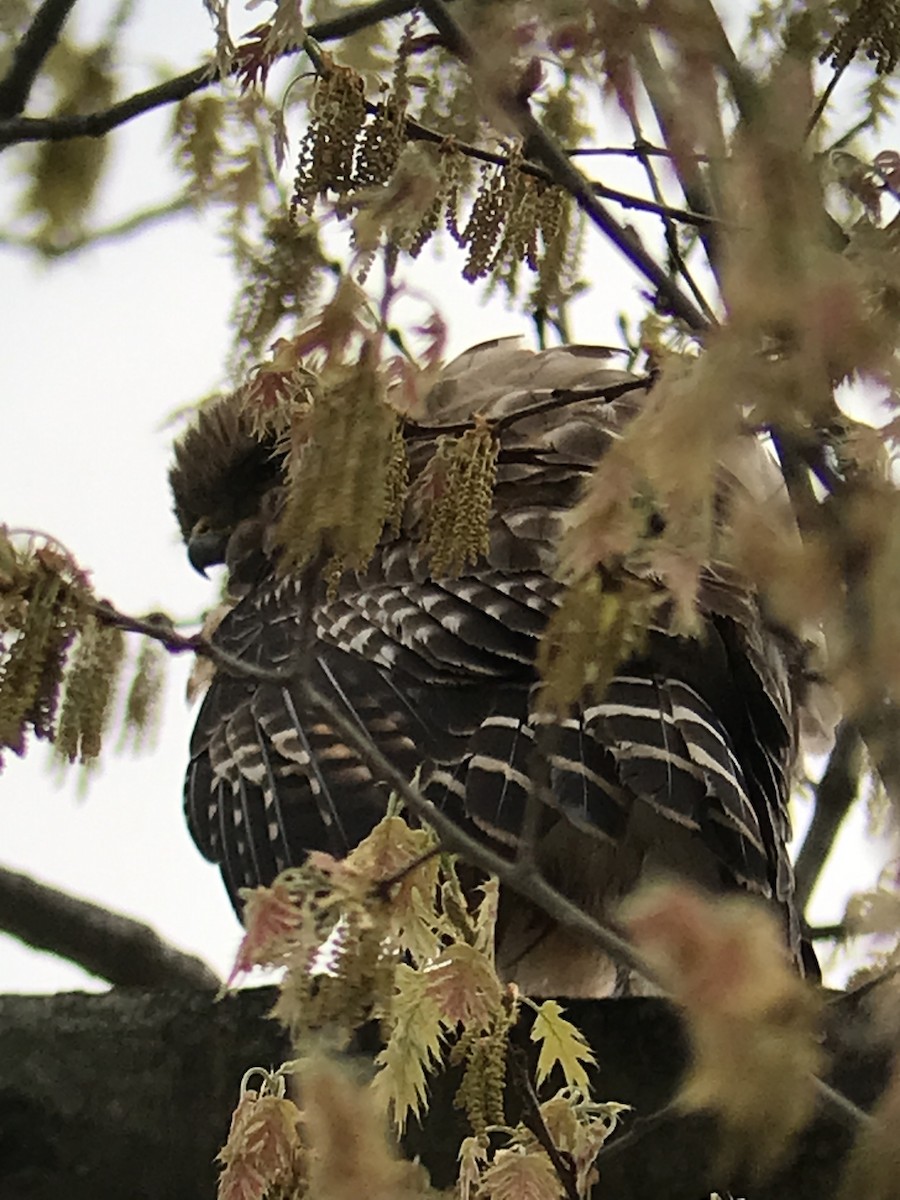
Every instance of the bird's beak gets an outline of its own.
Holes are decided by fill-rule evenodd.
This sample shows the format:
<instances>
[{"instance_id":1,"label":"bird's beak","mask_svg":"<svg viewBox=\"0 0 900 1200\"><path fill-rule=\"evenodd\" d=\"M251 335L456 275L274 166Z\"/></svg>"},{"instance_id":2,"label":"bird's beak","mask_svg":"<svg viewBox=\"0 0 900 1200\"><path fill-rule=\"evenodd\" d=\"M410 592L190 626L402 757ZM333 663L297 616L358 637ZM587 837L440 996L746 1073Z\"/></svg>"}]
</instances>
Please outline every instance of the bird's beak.
<instances>
[{"instance_id":1,"label":"bird's beak","mask_svg":"<svg viewBox=\"0 0 900 1200\"><path fill-rule=\"evenodd\" d=\"M228 534L220 531L210 529L203 523L197 523L189 538L187 548L189 561L196 571L206 577L208 567L223 563L228 541Z\"/></svg>"}]
</instances>

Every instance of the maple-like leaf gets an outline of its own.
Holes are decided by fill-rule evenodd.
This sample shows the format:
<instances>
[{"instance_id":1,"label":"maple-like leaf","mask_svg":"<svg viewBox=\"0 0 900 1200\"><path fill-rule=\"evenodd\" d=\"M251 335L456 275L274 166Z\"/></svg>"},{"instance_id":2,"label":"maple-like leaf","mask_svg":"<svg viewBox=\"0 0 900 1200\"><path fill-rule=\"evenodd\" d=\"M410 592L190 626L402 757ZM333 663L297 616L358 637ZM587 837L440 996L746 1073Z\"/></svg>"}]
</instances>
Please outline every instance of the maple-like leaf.
<instances>
[{"instance_id":1,"label":"maple-like leaf","mask_svg":"<svg viewBox=\"0 0 900 1200\"><path fill-rule=\"evenodd\" d=\"M490 961L477 949L464 943L448 946L426 971L425 993L437 1006L442 1022L451 1028L461 1023L466 1029L484 1029L501 1006L502 987Z\"/></svg>"},{"instance_id":2,"label":"maple-like leaf","mask_svg":"<svg viewBox=\"0 0 900 1200\"><path fill-rule=\"evenodd\" d=\"M391 1032L387 1044L374 1060L381 1069L373 1081L375 1092L389 1109L396 1126L401 1133L411 1112L417 1118L425 1106L427 1097L427 1076L440 1062L442 1054L442 1025L437 1004L426 993L427 976L404 964L398 964L395 977L396 989L388 1019Z\"/></svg>"},{"instance_id":3,"label":"maple-like leaf","mask_svg":"<svg viewBox=\"0 0 900 1200\"><path fill-rule=\"evenodd\" d=\"M545 1000L537 1009L537 1014L531 1030L531 1040L541 1043L536 1072L536 1080L539 1087L545 1082L555 1065L559 1063L568 1085L589 1094L589 1079L584 1065L594 1065L596 1060L582 1033L572 1024L562 1016L563 1008L554 1000Z\"/></svg>"}]
</instances>

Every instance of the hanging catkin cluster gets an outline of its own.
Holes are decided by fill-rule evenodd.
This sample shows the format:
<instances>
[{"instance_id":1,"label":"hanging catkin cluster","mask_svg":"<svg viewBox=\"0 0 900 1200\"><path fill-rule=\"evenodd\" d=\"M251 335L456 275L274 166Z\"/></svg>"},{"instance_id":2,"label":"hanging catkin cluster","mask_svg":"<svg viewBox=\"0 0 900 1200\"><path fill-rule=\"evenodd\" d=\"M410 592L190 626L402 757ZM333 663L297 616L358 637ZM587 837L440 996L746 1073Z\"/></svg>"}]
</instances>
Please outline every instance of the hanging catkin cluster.
<instances>
[{"instance_id":1,"label":"hanging catkin cluster","mask_svg":"<svg viewBox=\"0 0 900 1200\"><path fill-rule=\"evenodd\" d=\"M432 572L437 575L459 575L466 566L475 563L489 549L489 524L499 444L487 424L482 422L455 438L441 437L428 471L433 497L427 509L423 544L430 558Z\"/></svg>"},{"instance_id":2,"label":"hanging catkin cluster","mask_svg":"<svg viewBox=\"0 0 900 1200\"><path fill-rule=\"evenodd\" d=\"M124 635L120 629L100 623L92 614L86 619L79 633L72 661L67 673L65 693L55 743L58 754L73 763L77 759L84 761L96 758L100 752L103 733L108 724L112 699L124 655Z\"/></svg>"},{"instance_id":3,"label":"hanging catkin cluster","mask_svg":"<svg viewBox=\"0 0 900 1200\"><path fill-rule=\"evenodd\" d=\"M299 208L311 215L316 198L330 191L342 196L357 186L354 168L357 143L367 114L363 79L353 69L330 63L328 69L319 76L313 97L308 128L300 144L291 207L293 217Z\"/></svg>"},{"instance_id":4,"label":"hanging catkin cluster","mask_svg":"<svg viewBox=\"0 0 900 1200\"><path fill-rule=\"evenodd\" d=\"M4 748L24 755L29 733L52 742L61 758L88 764L97 758L113 712L113 701L124 661L124 636L111 610L94 599L86 576L63 550L30 534L27 543L19 544L0 526L0 768ZM153 726L162 685L164 651L154 642L146 638L132 666L133 675L121 720L123 734L139 743Z\"/></svg>"},{"instance_id":5,"label":"hanging catkin cluster","mask_svg":"<svg viewBox=\"0 0 900 1200\"><path fill-rule=\"evenodd\" d=\"M900 57L900 2L896 0L861 0L844 20L821 55L821 61L830 60L836 68L845 68L859 51L863 51L868 59L875 63L876 72L881 76L892 73Z\"/></svg>"},{"instance_id":6,"label":"hanging catkin cluster","mask_svg":"<svg viewBox=\"0 0 900 1200\"><path fill-rule=\"evenodd\" d=\"M511 152L508 163L500 166L487 166L482 169L481 181L465 229L454 232L453 224L449 226L459 245L469 251L462 276L470 281L488 276L504 285L511 292L515 291L519 267L524 262L539 275L543 288L548 291L551 276L560 277L570 242L571 220L571 201L563 190L522 169L521 146Z\"/></svg>"},{"instance_id":7,"label":"hanging catkin cluster","mask_svg":"<svg viewBox=\"0 0 900 1200\"><path fill-rule=\"evenodd\" d=\"M284 571L302 568L321 550L329 556L334 570L362 569L372 556L386 523L397 525L405 498L406 457L397 414L386 402L383 378L365 352L358 365L336 372L339 377L320 391L311 404L305 421L304 440L289 464L288 494L278 536L285 550L281 565Z\"/></svg>"},{"instance_id":8,"label":"hanging catkin cluster","mask_svg":"<svg viewBox=\"0 0 900 1200\"><path fill-rule=\"evenodd\" d=\"M66 558L45 546L31 553L19 552L0 529L0 748L7 747L19 754L24 753L29 728L39 737L52 737L67 653L84 616L87 593L84 581L69 571Z\"/></svg>"}]
</instances>

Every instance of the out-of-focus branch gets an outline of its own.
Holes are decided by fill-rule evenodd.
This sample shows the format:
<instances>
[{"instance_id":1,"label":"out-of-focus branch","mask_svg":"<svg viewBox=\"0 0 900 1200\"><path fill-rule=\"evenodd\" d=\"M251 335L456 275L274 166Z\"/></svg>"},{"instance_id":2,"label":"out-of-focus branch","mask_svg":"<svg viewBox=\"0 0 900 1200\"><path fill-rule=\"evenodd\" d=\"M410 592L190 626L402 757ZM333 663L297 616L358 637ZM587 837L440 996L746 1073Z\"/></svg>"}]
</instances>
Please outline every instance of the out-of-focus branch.
<instances>
[{"instance_id":1,"label":"out-of-focus branch","mask_svg":"<svg viewBox=\"0 0 900 1200\"><path fill-rule=\"evenodd\" d=\"M609 239L630 263L651 283L670 312L698 332L709 328L709 322L690 299L666 273L645 248L636 233L623 227L596 198L591 183L541 126L527 106L514 96L493 85L493 74L467 35L451 15L442 0L422 0L421 7L441 35L447 48L469 67L482 86L491 91L493 99L516 126L533 156L542 161L558 184L570 192L590 219Z\"/></svg>"},{"instance_id":2,"label":"out-of-focus branch","mask_svg":"<svg viewBox=\"0 0 900 1200\"><path fill-rule=\"evenodd\" d=\"M45 59L56 43L63 25L77 0L45 0L35 14L30 26L14 50L10 67L6 75L0 83L0 118L13 118L23 111L38 73Z\"/></svg>"},{"instance_id":3,"label":"out-of-focus branch","mask_svg":"<svg viewBox=\"0 0 900 1200\"><path fill-rule=\"evenodd\" d=\"M206 991L217 991L222 983L212 970L199 959L176 949L165 942L147 925L43 884L23 874L0 867L0 928L30 946L56 955L115 985L147 988L184 987Z\"/></svg>"},{"instance_id":4,"label":"out-of-focus branch","mask_svg":"<svg viewBox=\"0 0 900 1200\"><path fill-rule=\"evenodd\" d=\"M50 140L64 140L82 136L100 137L137 116L159 107L177 102L217 81L220 77L214 67L206 64L145 91L134 95L100 112L63 117L33 118L15 116L0 122L0 148L17 143ZM377 0L372 4L353 7L340 16L310 27L307 31L308 37L320 42L338 39L392 17L402 15L415 7L415 0ZM291 49L290 53L298 53L300 46Z\"/></svg>"},{"instance_id":5,"label":"out-of-focus branch","mask_svg":"<svg viewBox=\"0 0 900 1200\"><path fill-rule=\"evenodd\" d=\"M796 861L796 900L798 911L803 912L807 906L841 824L857 794L862 752L860 737L855 727L845 722L839 727L834 745L826 768L816 790L815 808L810 825Z\"/></svg>"},{"instance_id":6,"label":"out-of-focus branch","mask_svg":"<svg viewBox=\"0 0 900 1200\"><path fill-rule=\"evenodd\" d=\"M60 258L83 249L119 239L163 221L172 216L191 210L194 206L191 198L180 196L159 205L137 212L122 220L95 230L86 232L64 243L35 246L34 240L24 237L19 237L0 231L0 246L26 250L34 254L36 250L46 258Z\"/></svg>"}]
</instances>

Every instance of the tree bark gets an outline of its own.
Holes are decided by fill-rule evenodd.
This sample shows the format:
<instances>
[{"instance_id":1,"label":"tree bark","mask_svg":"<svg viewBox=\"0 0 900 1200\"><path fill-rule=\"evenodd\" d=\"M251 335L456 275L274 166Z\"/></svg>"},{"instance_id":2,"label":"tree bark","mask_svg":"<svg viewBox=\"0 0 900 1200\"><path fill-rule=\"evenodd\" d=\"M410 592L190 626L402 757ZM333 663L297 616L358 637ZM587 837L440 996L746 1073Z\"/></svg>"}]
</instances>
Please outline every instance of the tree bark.
<instances>
[{"instance_id":1,"label":"tree bark","mask_svg":"<svg viewBox=\"0 0 900 1200\"><path fill-rule=\"evenodd\" d=\"M215 1195L215 1155L225 1139L243 1073L251 1066L274 1066L292 1056L280 1027L265 1017L275 998L271 989L244 990L214 1002L200 992L116 989L104 995L0 996L0 1196L29 1200L211 1200ZM856 1131L824 1111L798 1142L794 1158L776 1178L759 1183L748 1169L727 1180L715 1176L715 1129L710 1119L668 1113L647 1121L671 1099L686 1059L680 1020L670 1006L653 998L566 1003L567 1015L587 1035L598 1060L596 1096L632 1104L635 1109L603 1152L595 1200L699 1200L713 1188L756 1200L824 1200L837 1194L843 1160ZM828 1039L834 1063L830 1081L858 1104L869 1108L885 1083L888 1054L869 1037L859 1002L841 996L831 1006ZM456 1176L456 1149L468 1129L452 1102L458 1081L452 1072L435 1077L428 1119L408 1134L406 1152L420 1155L437 1187L447 1187ZM375 1026L364 1029L354 1053L370 1056L378 1046ZM521 1098L509 1083L508 1117L518 1119ZM516 1040L533 1052L524 1027Z\"/></svg>"}]
</instances>

